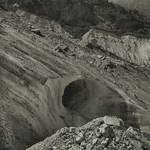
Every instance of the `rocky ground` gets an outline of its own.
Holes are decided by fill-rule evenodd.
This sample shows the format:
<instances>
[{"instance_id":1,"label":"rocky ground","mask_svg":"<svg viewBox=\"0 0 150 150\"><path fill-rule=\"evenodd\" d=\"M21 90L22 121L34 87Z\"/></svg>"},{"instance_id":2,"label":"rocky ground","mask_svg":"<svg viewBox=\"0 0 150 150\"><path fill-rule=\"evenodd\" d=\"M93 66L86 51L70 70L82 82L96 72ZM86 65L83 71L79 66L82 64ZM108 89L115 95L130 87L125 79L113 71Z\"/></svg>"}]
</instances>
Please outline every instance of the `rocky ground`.
<instances>
[{"instance_id":1,"label":"rocky ground","mask_svg":"<svg viewBox=\"0 0 150 150\"><path fill-rule=\"evenodd\" d=\"M145 20L137 11L128 11L117 5L113 5L105 0L79 0L75 1L59 0L28 1L24 0L19 1L0 0L0 103L0 150L23 150L53 134L58 130L62 128L71 126L78 127L83 125L97 117L110 116L115 116L124 120L124 128L134 127L145 133L150 133L150 79L149 75L150 71L150 53L149 38L150 34L149 21ZM127 130L120 129L124 132Z\"/></svg>"},{"instance_id":2,"label":"rocky ground","mask_svg":"<svg viewBox=\"0 0 150 150\"><path fill-rule=\"evenodd\" d=\"M140 130L136 129L132 128L134 127L125 128L122 120L114 117L110 117L106 116L105 117L96 119L81 127L77 128L73 127L67 128L63 128L55 133L55 134L41 142L35 145L28 149L26 150L149 150L150 148L150 142L148 138L142 134Z\"/></svg>"}]
</instances>

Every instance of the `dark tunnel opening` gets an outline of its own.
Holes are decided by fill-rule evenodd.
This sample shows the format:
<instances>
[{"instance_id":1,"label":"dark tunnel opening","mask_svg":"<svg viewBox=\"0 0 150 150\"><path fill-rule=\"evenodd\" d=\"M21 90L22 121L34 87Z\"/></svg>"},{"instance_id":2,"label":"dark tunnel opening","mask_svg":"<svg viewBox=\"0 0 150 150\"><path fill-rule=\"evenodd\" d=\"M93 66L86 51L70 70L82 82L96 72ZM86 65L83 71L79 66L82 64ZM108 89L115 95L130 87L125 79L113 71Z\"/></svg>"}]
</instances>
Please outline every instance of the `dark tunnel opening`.
<instances>
[{"instance_id":1,"label":"dark tunnel opening","mask_svg":"<svg viewBox=\"0 0 150 150\"><path fill-rule=\"evenodd\" d=\"M95 81L90 80L86 79L82 79L80 80L76 80L71 83L65 88L64 93L62 97L62 103L67 110L77 112L87 121L94 119L98 117L111 116L115 116L120 118L123 119L126 126L132 126L138 128L139 128L138 119L136 116L136 109L134 106L130 105L125 101L123 97L119 95L116 91L104 85L100 85Z\"/></svg>"},{"instance_id":2,"label":"dark tunnel opening","mask_svg":"<svg viewBox=\"0 0 150 150\"><path fill-rule=\"evenodd\" d=\"M63 94L62 98L62 102L65 107L72 110L75 110L81 107L85 107L83 106L87 103L89 96L89 89L87 88L86 81L84 80L78 80L74 82L73 82L65 88L64 94Z\"/></svg>"}]
</instances>

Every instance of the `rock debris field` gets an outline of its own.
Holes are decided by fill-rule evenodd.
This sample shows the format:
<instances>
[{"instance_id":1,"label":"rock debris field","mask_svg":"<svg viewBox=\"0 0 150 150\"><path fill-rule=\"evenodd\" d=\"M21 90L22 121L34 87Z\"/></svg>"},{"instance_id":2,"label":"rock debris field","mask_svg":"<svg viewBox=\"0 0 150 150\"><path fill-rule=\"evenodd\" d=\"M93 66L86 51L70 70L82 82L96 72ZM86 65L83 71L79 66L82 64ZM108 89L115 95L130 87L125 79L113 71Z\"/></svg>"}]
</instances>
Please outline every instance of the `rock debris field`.
<instances>
[{"instance_id":1,"label":"rock debris field","mask_svg":"<svg viewBox=\"0 0 150 150\"><path fill-rule=\"evenodd\" d=\"M81 127L77 128L73 127L67 128L63 128L55 133L55 134L48 138L38 144L35 145L28 149L26 150L149 150L150 148L150 142L148 138L137 129L132 128L134 127L125 128L122 120L114 117L110 117L106 116L102 118L98 118L92 121Z\"/></svg>"}]
</instances>

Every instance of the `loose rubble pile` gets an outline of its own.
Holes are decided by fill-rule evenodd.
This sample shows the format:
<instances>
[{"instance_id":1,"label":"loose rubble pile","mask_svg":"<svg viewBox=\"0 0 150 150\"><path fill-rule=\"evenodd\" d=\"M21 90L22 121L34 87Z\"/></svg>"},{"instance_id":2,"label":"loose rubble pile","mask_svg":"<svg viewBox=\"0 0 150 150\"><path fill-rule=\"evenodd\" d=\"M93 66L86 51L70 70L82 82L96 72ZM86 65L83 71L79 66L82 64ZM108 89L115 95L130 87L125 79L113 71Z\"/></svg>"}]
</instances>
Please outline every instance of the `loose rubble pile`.
<instances>
[{"instance_id":1,"label":"loose rubble pile","mask_svg":"<svg viewBox=\"0 0 150 150\"><path fill-rule=\"evenodd\" d=\"M125 128L122 120L115 117L111 117L105 116L106 117L96 119L83 126L78 128L72 127L68 128L64 128L58 131L54 135L40 143L35 145L28 149L29 150L149 150L150 148L150 143L139 130L132 127Z\"/></svg>"}]
</instances>

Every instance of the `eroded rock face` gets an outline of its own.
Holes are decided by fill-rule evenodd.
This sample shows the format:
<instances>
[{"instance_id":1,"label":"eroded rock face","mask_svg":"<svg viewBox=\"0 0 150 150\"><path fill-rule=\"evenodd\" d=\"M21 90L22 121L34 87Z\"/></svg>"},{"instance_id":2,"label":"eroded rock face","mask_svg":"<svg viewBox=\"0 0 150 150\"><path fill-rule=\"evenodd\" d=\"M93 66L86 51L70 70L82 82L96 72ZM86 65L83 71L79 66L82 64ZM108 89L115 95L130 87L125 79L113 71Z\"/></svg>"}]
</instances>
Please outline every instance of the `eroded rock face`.
<instances>
[{"instance_id":1,"label":"eroded rock face","mask_svg":"<svg viewBox=\"0 0 150 150\"><path fill-rule=\"evenodd\" d=\"M134 115L132 116L130 110L130 106L124 97L123 97L115 91L107 86L107 84L101 81L97 81L92 79L82 79L82 76L54 77L57 79L53 79L49 76L44 84L35 74L34 80L25 70L24 75L20 76L21 70L17 70L17 67L20 67L19 64L14 64L14 68L9 68L8 63L4 69L3 63L1 69L1 108L1 133L1 145L0 145L3 150L7 149L14 150L24 149L29 146L45 138L53 133L57 130L65 126L79 126L84 124L88 121L98 116L102 116L105 114L110 114L121 117L126 121L126 125L133 124L137 127L139 126L137 120L134 120ZM79 87L81 82L80 93L76 91L70 93L67 89L67 87L75 82L79 83L73 87L74 90ZM14 60L10 55L5 59L10 61L12 65ZM63 100L74 102L73 104L67 103L66 105ZM38 69L39 68L34 66L32 74L34 73L34 69ZM86 83L84 87L82 83ZM87 92L83 92L84 89ZM67 92L69 96L65 94ZM115 103L113 102L115 99Z\"/></svg>"},{"instance_id":2,"label":"eroded rock face","mask_svg":"<svg viewBox=\"0 0 150 150\"><path fill-rule=\"evenodd\" d=\"M104 50L105 51L107 51L131 63L134 63L138 65L146 65L150 63L150 40L148 39L138 38L134 36L129 35L123 36L119 36L111 35L106 32L101 31L97 30L91 30L84 35L83 35L82 39L80 43L83 46L91 47Z\"/></svg>"},{"instance_id":3,"label":"eroded rock face","mask_svg":"<svg viewBox=\"0 0 150 150\"><path fill-rule=\"evenodd\" d=\"M81 39L75 39L67 33L66 28L60 25L58 28L61 33L57 32L57 28L53 22L21 9L17 9L15 13L4 10L0 10L1 21L0 30L0 115L0 149L5 150L23 150L33 144L42 140L64 126L80 126L96 117L111 115L117 116L124 120L126 126L132 125L146 132L150 131L149 113L150 107L149 99L150 95L149 90L150 85L149 68L136 66L106 53L96 49L84 47L78 44ZM96 1L85 1L86 4L97 5ZM31 31L33 28L38 30L43 36ZM82 20L86 23L81 27L85 29L85 24L89 27L89 21ZM71 8L74 3L70 5L70 1L59 5L67 4ZM83 16L77 18L79 23ZM88 5L84 5L80 8L84 9ZM67 21L65 25L67 26Z\"/></svg>"}]
</instances>

